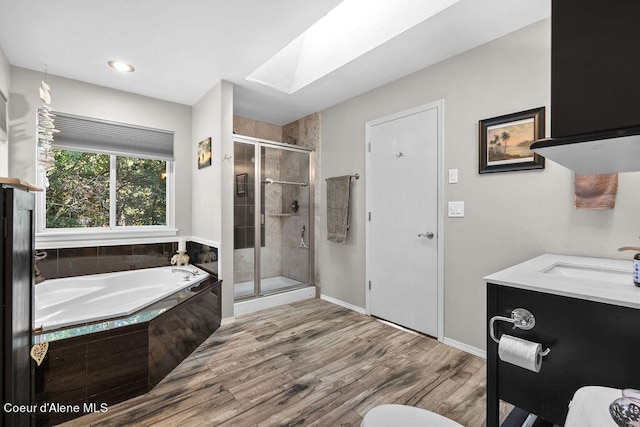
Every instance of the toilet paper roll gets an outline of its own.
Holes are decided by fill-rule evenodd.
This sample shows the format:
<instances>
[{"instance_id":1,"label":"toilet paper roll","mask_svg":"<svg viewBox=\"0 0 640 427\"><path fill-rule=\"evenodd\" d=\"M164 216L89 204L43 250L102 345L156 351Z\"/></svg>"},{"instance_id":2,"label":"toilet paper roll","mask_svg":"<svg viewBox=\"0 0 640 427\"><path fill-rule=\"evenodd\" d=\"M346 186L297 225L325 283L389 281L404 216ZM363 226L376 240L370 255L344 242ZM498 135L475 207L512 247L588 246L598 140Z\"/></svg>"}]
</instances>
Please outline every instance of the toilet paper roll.
<instances>
[{"instance_id":1,"label":"toilet paper roll","mask_svg":"<svg viewBox=\"0 0 640 427\"><path fill-rule=\"evenodd\" d=\"M499 339L498 352L499 358L503 361L532 371L537 373L541 370L542 354L541 356L542 348L541 344L504 334Z\"/></svg>"}]
</instances>

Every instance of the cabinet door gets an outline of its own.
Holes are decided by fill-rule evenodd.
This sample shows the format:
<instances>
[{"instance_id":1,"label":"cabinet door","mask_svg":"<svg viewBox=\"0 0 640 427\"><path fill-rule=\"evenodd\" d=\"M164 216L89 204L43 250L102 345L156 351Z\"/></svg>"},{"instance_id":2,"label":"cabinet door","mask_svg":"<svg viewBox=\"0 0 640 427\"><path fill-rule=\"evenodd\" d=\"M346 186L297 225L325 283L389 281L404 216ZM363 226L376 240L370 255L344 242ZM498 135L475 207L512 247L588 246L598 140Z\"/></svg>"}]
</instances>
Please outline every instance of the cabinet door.
<instances>
[{"instance_id":1,"label":"cabinet door","mask_svg":"<svg viewBox=\"0 0 640 427\"><path fill-rule=\"evenodd\" d=\"M17 405L30 405L33 401L33 367L30 354L32 335L32 293L34 280L33 273L33 261L34 197L31 193L7 187L3 192L0 212L6 224L1 253L2 269L3 314L2 318L3 362L4 371L2 372L3 402L10 402ZM3 425L28 426L32 424L32 415L8 413L3 411Z\"/></svg>"}]
</instances>

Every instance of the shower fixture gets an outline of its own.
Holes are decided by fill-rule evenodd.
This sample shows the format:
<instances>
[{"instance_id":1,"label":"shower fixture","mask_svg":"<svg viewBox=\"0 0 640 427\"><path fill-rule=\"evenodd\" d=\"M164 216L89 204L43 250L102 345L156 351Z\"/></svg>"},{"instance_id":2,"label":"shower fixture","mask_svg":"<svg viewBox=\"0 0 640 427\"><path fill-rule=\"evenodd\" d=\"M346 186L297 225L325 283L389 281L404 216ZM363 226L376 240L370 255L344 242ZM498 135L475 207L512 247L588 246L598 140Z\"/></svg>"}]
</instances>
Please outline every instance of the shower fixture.
<instances>
[{"instance_id":1,"label":"shower fixture","mask_svg":"<svg viewBox=\"0 0 640 427\"><path fill-rule=\"evenodd\" d=\"M305 230L306 228L304 224L302 227L301 238L299 246L301 248L308 248L304 241Z\"/></svg>"}]
</instances>

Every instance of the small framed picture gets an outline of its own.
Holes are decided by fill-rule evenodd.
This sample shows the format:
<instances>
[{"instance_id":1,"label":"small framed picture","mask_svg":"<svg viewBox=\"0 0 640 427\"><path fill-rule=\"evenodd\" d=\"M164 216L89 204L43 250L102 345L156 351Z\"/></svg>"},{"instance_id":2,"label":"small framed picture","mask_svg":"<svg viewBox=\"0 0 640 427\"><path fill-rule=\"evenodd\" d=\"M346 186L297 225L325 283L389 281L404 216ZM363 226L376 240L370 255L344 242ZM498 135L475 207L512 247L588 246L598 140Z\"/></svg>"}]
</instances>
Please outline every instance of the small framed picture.
<instances>
[{"instance_id":1,"label":"small framed picture","mask_svg":"<svg viewBox=\"0 0 640 427\"><path fill-rule=\"evenodd\" d=\"M545 137L545 107L538 108L479 121L479 174L498 172L538 169L545 169L545 158L530 151L529 147L536 140Z\"/></svg>"},{"instance_id":2,"label":"small framed picture","mask_svg":"<svg viewBox=\"0 0 640 427\"><path fill-rule=\"evenodd\" d=\"M236 192L237 196L243 197L246 196L247 187L248 175L247 173L244 173L236 175Z\"/></svg>"},{"instance_id":3,"label":"small framed picture","mask_svg":"<svg viewBox=\"0 0 640 427\"><path fill-rule=\"evenodd\" d=\"M198 143L198 169L201 169L205 167L211 166L212 157L211 148L211 138L209 137Z\"/></svg>"}]
</instances>

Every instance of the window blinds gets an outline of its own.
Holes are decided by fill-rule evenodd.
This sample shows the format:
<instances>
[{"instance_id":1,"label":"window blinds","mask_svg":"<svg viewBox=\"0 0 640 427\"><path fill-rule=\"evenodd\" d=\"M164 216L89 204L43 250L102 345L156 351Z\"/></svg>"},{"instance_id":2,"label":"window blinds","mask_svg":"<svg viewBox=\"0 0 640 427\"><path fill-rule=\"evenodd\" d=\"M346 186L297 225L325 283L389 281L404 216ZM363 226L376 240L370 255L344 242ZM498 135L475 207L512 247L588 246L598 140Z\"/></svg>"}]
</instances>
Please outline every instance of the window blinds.
<instances>
[{"instance_id":1,"label":"window blinds","mask_svg":"<svg viewBox=\"0 0 640 427\"><path fill-rule=\"evenodd\" d=\"M175 132L79 116L54 111L55 117L55 126L59 131L54 137L53 147L69 150L121 155L131 157L164 160L174 160L173 144Z\"/></svg>"}]
</instances>

